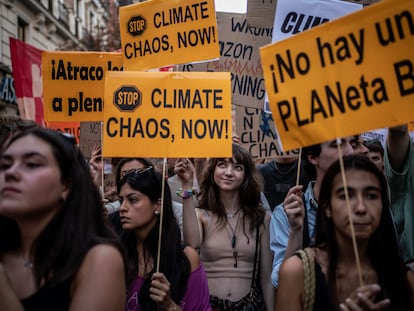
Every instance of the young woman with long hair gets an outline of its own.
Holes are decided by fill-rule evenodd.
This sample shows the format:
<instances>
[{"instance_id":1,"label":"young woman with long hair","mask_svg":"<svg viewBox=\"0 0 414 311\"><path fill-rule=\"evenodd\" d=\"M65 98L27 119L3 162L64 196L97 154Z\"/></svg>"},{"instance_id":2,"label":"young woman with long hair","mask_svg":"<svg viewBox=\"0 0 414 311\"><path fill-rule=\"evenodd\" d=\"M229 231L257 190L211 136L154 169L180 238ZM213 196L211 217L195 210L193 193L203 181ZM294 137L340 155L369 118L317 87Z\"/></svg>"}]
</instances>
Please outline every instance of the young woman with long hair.
<instances>
[{"instance_id":1,"label":"young woman with long hair","mask_svg":"<svg viewBox=\"0 0 414 311\"><path fill-rule=\"evenodd\" d=\"M342 178L339 159L330 166L323 179L319 196L316 226L316 242L310 253L315 258L315 292L313 310L340 310L344 311L355 310L391 310L406 311L413 310L414 273L405 268L389 207L388 188L384 174L366 156L350 155L343 158L346 184L346 189ZM303 263L298 256L291 256L281 265L280 280L276 300L276 310L304 310L305 292ZM351 223L353 224L360 270L357 267L352 236ZM346 191L347 190L351 212L348 211Z\"/></svg>"}]
</instances>

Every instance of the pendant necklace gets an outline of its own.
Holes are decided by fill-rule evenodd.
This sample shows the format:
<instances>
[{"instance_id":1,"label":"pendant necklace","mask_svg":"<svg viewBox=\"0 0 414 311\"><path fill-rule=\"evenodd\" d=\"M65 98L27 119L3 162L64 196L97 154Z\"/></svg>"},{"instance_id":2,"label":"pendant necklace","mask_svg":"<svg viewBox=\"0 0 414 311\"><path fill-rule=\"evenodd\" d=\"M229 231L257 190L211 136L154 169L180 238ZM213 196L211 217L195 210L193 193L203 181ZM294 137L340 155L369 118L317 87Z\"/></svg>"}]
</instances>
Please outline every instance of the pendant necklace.
<instances>
[{"instance_id":1,"label":"pendant necklace","mask_svg":"<svg viewBox=\"0 0 414 311\"><path fill-rule=\"evenodd\" d=\"M33 263L29 260L24 260L24 267L29 268L33 268Z\"/></svg>"},{"instance_id":2,"label":"pendant necklace","mask_svg":"<svg viewBox=\"0 0 414 311\"><path fill-rule=\"evenodd\" d=\"M30 258L30 257L26 259L22 254L23 263L24 267L29 268L29 269L33 268L33 262Z\"/></svg>"},{"instance_id":3,"label":"pendant necklace","mask_svg":"<svg viewBox=\"0 0 414 311\"><path fill-rule=\"evenodd\" d=\"M226 213L226 215L227 219L231 219L235 217L239 213L240 209L240 206L235 212L231 213Z\"/></svg>"},{"instance_id":4,"label":"pendant necklace","mask_svg":"<svg viewBox=\"0 0 414 311\"><path fill-rule=\"evenodd\" d=\"M236 249L235 250L237 239L237 238L236 234L238 230L238 228L240 217L239 217L234 228L232 226L229 222L227 218L226 221L226 230L230 238L231 244L231 246L233 250L233 256L235 261L234 266L236 269L238 265L237 264L238 253ZM240 209L235 213L236 214L232 217L236 216ZM230 227L231 233L230 233L227 228ZM227 225L228 223L228 227Z\"/></svg>"}]
</instances>

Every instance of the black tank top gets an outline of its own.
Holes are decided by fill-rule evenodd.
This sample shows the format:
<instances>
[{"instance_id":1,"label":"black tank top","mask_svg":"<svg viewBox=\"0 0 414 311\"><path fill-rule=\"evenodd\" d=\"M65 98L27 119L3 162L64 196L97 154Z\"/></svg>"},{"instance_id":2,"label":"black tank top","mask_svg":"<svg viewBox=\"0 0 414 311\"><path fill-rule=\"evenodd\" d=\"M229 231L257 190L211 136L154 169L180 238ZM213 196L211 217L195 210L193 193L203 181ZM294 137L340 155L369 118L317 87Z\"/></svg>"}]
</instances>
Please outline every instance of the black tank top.
<instances>
[{"instance_id":1,"label":"black tank top","mask_svg":"<svg viewBox=\"0 0 414 311\"><path fill-rule=\"evenodd\" d=\"M45 311L68 310L70 303L71 299L70 292L70 282L68 281L52 287L48 286L43 287L37 291L37 292L30 296L21 300L21 304L22 303L25 310L30 311L36 311L40 310Z\"/></svg>"}]
</instances>

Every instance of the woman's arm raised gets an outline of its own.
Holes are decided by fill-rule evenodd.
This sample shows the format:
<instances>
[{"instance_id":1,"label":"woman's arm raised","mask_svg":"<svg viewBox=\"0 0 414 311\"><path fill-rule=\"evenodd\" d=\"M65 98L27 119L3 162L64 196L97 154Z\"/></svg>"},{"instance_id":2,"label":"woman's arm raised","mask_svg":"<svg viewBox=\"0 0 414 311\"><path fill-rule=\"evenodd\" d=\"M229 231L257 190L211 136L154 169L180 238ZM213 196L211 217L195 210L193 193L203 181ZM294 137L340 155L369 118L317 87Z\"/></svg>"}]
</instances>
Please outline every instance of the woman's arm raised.
<instances>
[{"instance_id":1,"label":"woman's arm raised","mask_svg":"<svg viewBox=\"0 0 414 311\"><path fill-rule=\"evenodd\" d=\"M191 195L187 197L183 194L183 234L184 242L190 246L194 248L199 248L203 241L202 234L202 228L199 219L195 210L194 205L193 199ZM180 179L182 184L181 192L185 193L185 191L192 189L193 185L194 172L195 170L193 165L190 160L186 159L178 159L176 162L174 171Z\"/></svg>"}]
</instances>

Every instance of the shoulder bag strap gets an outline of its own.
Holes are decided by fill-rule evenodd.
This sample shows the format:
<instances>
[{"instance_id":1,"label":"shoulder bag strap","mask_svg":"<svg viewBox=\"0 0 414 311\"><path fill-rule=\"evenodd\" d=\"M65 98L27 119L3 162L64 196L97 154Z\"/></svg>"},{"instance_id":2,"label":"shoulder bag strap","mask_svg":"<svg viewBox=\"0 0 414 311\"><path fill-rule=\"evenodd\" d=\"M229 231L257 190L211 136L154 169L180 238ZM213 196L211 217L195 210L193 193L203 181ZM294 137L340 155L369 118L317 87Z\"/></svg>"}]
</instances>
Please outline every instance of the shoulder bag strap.
<instances>
[{"instance_id":1,"label":"shoulder bag strap","mask_svg":"<svg viewBox=\"0 0 414 311\"><path fill-rule=\"evenodd\" d=\"M310 248L306 248L303 250L299 250L296 252L300 257L302 259L304 271L304 311L312 311L315 299L315 265L313 253Z\"/></svg>"},{"instance_id":2,"label":"shoulder bag strap","mask_svg":"<svg viewBox=\"0 0 414 311\"><path fill-rule=\"evenodd\" d=\"M252 279L251 288L253 288L255 280L256 280L256 271L258 264L258 257L259 239L259 228L260 224L258 223L257 222L256 229L256 244L255 248L254 265Z\"/></svg>"}]
</instances>

